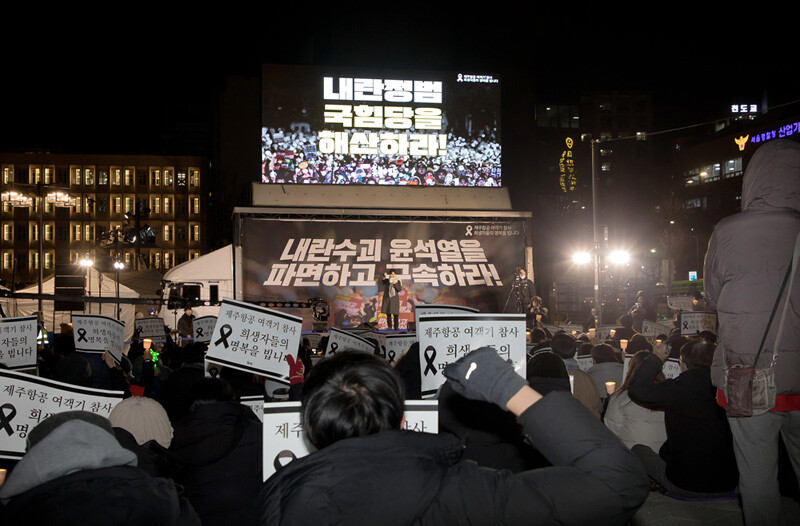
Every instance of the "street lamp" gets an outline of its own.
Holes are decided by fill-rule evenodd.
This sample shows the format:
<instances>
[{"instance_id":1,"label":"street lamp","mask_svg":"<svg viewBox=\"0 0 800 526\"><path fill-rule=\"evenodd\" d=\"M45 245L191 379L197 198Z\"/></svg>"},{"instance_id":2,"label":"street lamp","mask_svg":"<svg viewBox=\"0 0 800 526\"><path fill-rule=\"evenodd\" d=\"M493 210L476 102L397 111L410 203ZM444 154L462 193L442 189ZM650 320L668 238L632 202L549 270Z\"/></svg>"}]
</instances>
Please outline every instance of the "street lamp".
<instances>
[{"instance_id":1,"label":"street lamp","mask_svg":"<svg viewBox=\"0 0 800 526\"><path fill-rule=\"evenodd\" d=\"M11 190L1 193L0 200L12 206L29 208L34 205L37 216L38 258L38 311L43 313L43 285L44 275L43 271L44 265L44 230L43 226L44 218L44 205L45 201L57 207L67 207L75 205L75 199L65 190L51 187L39 181L34 184L14 183L15 187L35 189L34 197L29 196L15 190ZM46 188L52 189L49 193L45 193Z\"/></svg>"},{"instance_id":2,"label":"street lamp","mask_svg":"<svg viewBox=\"0 0 800 526\"><path fill-rule=\"evenodd\" d=\"M591 252L586 251L580 251L573 254L572 259L573 263L582 265L590 262L592 258Z\"/></svg>"},{"instance_id":3,"label":"street lamp","mask_svg":"<svg viewBox=\"0 0 800 526\"><path fill-rule=\"evenodd\" d=\"M119 277L120 270L124 270L125 266L123 262L119 260L117 255L115 255L115 259L113 265L115 272L115 280L116 300L117 298L116 307L116 319L119 320L120 318L120 309L119 296L120 292Z\"/></svg>"},{"instance_id":4,"label":"street lamp","mask_svg":"<svg viewBox=\"0 0 800 526\"><path fill-rule=\"evenodd\" d=\"M91 277L90 270L93 266L94 262L88 254L79 261L79 265L84 268L86 272L87 292L87 296L90 297L91 295ZM91 313L91 304L92 303L88 302L89 308L89 313Z\"/></svg>"},{"instance_id":5,"label":"street lamp","mask_svg":"<svg viewBox=\"0 0 800 526\"><path fill-rule=\"evenodd\" d=\"M613 250L609 255L609 260L612 264L619 265L627 264L630 260L630 255L627 251L621 250Z\"/></svg>"}]
</instances>

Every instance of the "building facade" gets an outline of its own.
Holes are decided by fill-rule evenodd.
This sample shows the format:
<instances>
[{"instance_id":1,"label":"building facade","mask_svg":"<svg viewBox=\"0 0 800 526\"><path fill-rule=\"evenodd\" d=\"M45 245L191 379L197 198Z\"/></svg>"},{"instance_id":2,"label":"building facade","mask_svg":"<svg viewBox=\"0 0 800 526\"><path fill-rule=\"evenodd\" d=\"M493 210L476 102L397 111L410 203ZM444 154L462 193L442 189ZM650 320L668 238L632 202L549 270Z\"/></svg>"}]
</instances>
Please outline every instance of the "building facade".
<instances>
[{"instance_id":1,"label":"building facade","mask_svg":"<svg viewBox=\"0 0 800 526\"><path fill-rule=\"evenodd\" d=\"M114 262L123 263L127 270L153 268L163 272L176 265L199 256L206 251L206 186L203 158L194 156L92 155L34 153L0 153L0 190L2 194L0 252L0 278L7 286L34 283L38 280L41 264L44 276L51 274L56 265L75 264L89 260L99 271L114 271Z\"/></svg>"}]
</instances>

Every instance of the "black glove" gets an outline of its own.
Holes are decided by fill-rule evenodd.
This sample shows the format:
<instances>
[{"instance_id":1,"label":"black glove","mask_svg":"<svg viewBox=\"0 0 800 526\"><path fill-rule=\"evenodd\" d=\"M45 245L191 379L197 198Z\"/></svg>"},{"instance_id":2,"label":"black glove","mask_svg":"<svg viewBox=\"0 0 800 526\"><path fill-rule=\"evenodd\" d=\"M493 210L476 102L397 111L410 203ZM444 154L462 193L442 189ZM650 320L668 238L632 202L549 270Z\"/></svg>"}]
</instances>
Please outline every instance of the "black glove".
<instances>
[{"instance_id":1,"label":"black glove","mask_svg":"<svg viewBox=\"0 0 800 526\"><path fill-rule=\"evenodd\" d=\"M443 371L444 376L450 381L454 391L469 399L491 402L505 410L508 401L523 387L527 385L527 381L515 372L512 363L503 359L498 355L496 350L489 347L482 347L446 366Z\"/></svg>"}]
</instances>

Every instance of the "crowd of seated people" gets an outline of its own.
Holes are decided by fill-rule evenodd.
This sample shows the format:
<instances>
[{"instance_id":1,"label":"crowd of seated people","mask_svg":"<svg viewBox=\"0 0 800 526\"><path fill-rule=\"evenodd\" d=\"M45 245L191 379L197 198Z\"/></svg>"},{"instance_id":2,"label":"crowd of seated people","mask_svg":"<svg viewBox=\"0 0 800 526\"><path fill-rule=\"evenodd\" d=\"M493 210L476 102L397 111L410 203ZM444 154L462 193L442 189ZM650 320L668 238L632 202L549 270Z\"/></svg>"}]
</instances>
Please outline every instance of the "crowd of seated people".
<instances>
[{"instance_id":1,"label":"crowd of seated people","mask_svg":"<svg viewBox=\"0 0 800 526\"><path fill-rule=\"evenodd\" d=\"M209 378L203 365L204 344L167 345L157 355L136 342L122 362L77 353L67 337L59 340L42 373L74 385L124 389L125 397L107 419L80 411L63 412L44 420L30 435L26 455L11 469L0 491L0 519L11 524L65 524L80 516L80 523L229 524L362 523L387 524L432 523L438 524L558 522L572 524L595 522L626 524L653 489L683 497L731 495L736 490L737 474L731 436L708 376L714 336L663 335L654 343L621 327L627 349L616 338L600 339L537 327L529 335L527 366L524 377L490 349L475 350L443 369L447 380L438 391L439 427L437 435L402 430L404 401L421 398L419 344L412 345L396 363L362 352L341 352L311 363L305 341L292 363L292 399L301 400L304 428L316 451L281 468L264 482L262 478L263 426L251 409L238 401L243 395L262 394L269 401L263 378L229 369ZM681 358L681 375L666 379L661 368L669 356ZM578 360L591 357L591 367L579 366ZM583 487L579 495L568 488Z\"/></svg>"}]
</instances>

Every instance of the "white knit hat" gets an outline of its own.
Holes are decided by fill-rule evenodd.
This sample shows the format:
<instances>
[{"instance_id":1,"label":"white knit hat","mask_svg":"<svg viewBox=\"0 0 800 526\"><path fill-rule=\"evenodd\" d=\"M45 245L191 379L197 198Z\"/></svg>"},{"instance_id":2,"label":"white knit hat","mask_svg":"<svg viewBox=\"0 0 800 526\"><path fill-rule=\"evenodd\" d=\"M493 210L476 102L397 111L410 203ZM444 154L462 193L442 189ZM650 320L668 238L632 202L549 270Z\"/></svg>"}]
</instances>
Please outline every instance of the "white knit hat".
<instances>
[{"instance_id":1,"label":"white knit hat","mask_svg":"<svg viewBox=\"0 0 800 526\"><path fill-rule=\"evenodd\" d=\"M173 429L166 412L160 403L150 398L144 397L130 397L118 403L111 412L108 418L114 427L125 429L133 435L139 445L149 441L154 440L166 449L170 446L173 436Z\"/></svg>"}]
</instances>

